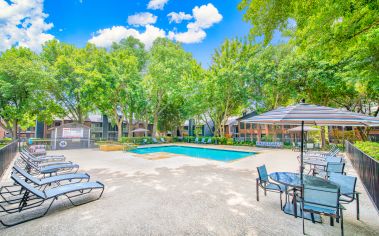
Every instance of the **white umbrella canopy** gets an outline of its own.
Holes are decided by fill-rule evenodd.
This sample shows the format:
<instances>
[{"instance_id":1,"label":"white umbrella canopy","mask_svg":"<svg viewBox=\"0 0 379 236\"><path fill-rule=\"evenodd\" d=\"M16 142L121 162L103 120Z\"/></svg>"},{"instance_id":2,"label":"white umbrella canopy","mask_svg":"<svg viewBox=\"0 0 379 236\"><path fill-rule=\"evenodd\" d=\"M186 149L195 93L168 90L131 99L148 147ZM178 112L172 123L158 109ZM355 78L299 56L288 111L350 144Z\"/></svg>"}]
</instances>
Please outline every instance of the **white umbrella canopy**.
<instances>
[{"instance_id":1,"label":"white umbrella canopy","mask_svg":"<svg viewBox=\"0 0 379 236\"><path fill-rule=\"evenodd\" d=\"M311 131L318 131L319 129L312 127L308 126L304 126L304 130L303 130L304 132ZM301 132L302 130L301 128L303 127L299 126L294 128L288 129L289 132Z\"/></svg>"}]
</instances>

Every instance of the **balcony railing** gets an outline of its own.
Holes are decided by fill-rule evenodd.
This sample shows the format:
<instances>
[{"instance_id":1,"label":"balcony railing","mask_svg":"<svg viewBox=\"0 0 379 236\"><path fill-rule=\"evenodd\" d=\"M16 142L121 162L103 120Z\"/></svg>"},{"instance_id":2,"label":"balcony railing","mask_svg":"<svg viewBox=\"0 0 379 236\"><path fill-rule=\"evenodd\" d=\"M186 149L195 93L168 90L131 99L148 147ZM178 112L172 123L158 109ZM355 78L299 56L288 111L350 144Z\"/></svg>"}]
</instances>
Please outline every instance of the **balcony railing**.
<instances>
[{"instance_id":1,"label":"balcony railing","mask_svg":"<svg viewBox=\"0 0 379 236\"><path fill-rule=\"evenodd\" d=\"M103 128L101 127L91 127L91 132L98 133L103 131Z\"/></svg>"}]
</instances>

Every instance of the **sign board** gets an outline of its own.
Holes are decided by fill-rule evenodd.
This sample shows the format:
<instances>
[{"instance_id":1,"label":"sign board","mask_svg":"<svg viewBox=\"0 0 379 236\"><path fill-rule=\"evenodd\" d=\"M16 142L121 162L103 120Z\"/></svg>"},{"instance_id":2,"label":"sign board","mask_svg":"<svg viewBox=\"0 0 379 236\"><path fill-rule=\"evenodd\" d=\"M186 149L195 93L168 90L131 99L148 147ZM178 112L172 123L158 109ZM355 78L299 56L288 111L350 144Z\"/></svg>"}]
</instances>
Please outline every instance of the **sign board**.
<instances>
[{"instance_id":1,"label":"sign board","mask_svg":"<svg viewBox=\"0 0 379 236\"><path fill-rule=\"evenodd\" d=\"M84 132L83 128L63 128L62 131L62 138L83 138Z\"/></svg>"}]
</instances>

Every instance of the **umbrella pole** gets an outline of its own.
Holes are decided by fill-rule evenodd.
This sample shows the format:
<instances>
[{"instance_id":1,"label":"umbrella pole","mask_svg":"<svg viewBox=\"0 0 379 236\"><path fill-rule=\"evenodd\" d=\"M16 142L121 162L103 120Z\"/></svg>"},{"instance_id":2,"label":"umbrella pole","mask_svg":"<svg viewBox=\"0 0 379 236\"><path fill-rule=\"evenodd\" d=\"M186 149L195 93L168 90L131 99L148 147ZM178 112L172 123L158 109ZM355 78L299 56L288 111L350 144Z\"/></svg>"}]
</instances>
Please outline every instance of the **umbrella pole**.
<instances>
[{"instance_id":1,"label":"umbrella pole","mask_svg":"<svg viewBox=\"0 0 379 236\"><path fill-rule=\"evenodd\" d=\"M303 184L303 159L304 143L304 121L302 121L301 126L301 147L300 151L301 153L300 174L301 184Z\"/></svg>"},{"instance_id":2,"label":"umbrella pole","mask_svg":"<svg viewBox=\"0 0 379 236\"><path fill-rule=\"evenodd\" d=\"M301 153L300 174L301 192L301 197L303 200L304 194L303 175L303 161L304 137L304 121L302 121L301 126ZM301 212L302 216L302 222L303 234L305 234L304 216L304 210L303 212L304 206L304 200L301 202L302 206ZM297 209L297 208L298 207L294 208Z\"/></svg>"}]
</instances>

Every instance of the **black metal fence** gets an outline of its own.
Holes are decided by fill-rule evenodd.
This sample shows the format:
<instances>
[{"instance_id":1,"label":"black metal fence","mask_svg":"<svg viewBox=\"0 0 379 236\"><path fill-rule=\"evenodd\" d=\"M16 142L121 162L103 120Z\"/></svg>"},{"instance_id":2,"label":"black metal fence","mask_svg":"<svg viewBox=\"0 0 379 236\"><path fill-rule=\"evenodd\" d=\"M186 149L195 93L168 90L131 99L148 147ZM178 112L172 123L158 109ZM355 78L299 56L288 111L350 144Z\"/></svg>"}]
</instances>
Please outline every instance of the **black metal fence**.
<instances>
[{"instance_id":1,"label":"black metal fence","mask_svg":"<svg viewBox=\"0 0 379 236\"><path fill-rule=\"evenodd\" d=\"M0 149L0 177L1 177L9 165L13 160L16 155L18 146L18 141L14 141L1 148Z\"/></svg>"},{"instance_id":2,"label":"black metal fence","mask_svg":"<svg viewBox=\"0 0 379 236\"><path fill-rule=\"evenodd\" d=\"M374 204L379 212L379 162L373 158L363 152L348 141L346 141L345 146L346 151L347 155L351 161L353 166L358 174L362 182Z\"/></svg>"}]
</instances>

